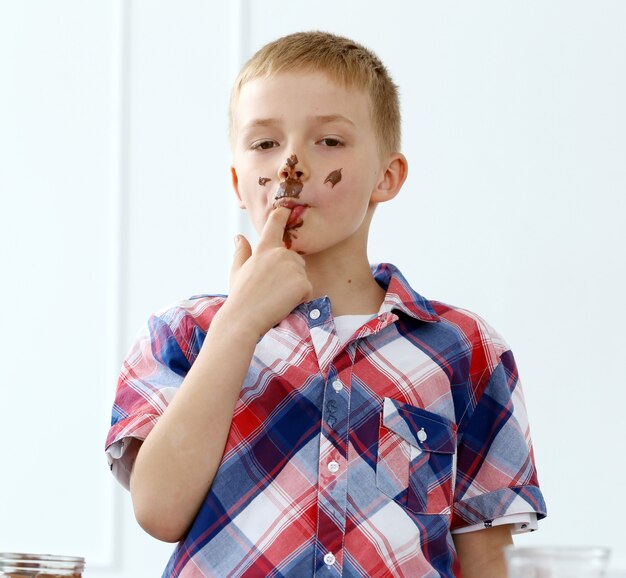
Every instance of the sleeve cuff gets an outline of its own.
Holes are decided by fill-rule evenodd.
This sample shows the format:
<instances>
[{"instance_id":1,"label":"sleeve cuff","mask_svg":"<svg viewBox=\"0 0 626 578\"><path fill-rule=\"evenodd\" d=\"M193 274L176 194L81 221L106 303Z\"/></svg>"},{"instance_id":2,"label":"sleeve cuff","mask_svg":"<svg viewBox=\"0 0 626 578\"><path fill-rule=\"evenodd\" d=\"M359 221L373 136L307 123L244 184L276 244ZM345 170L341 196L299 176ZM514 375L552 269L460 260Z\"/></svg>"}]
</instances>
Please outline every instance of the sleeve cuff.
<instances>
[{"instance_id":1,"label":"sleeve cuff","mask_svg":"<svg viewBox=\"0 0 626 578\"><path fill-rule=\"evenodd\" d=\"M142 442L153 428L160 416L148 414L143 414L134 417L130 417L115 424L111 429L106 441L105 451L108 465L115 478L125 489L129 490L130 476L136 455L140 445L137 441Z\"/></svg>"},{"instance_id":2,"label":"sleeve cuff","mask_svg":"<svg viewBox=\"0 0 626 578\"><path fill-rule=\"evenodd\" d=\"M106 452L106 456L109 467L116 480L126 489L129 490L130 484L130 476L135 459L142 441L135 438L126 438L117 441L107 448Z\"/></svg>"},{"instance_id":3,"label":"sleeve cuff","mask_svg":"<svg viewBox=\"0 0 626 578\"><path fill-rule=\"evenodd\" d=\"M540 489L536 486L525 485L506 488L464 499L454 504L451 530L453 531L470 526L483 525L485 521L494 520L507 516L519 514L535 513L538 521L546 516L546 506Z\"/></svg>"},{"instance_id":4,"label":"sleeve cuff","mask_svg":"<svg viewBox=\"0 0 626 578\"><path fill-rule=\"evenodd\" d=\"M511 524L511 534L520 534L538 530L538 521L536 512L526 513L512 514L496 518L492 520L487 520L481 523L475 524L452 530L453 535L483 530L483 529L502 525Z\"/></svg>"}]
</instances>

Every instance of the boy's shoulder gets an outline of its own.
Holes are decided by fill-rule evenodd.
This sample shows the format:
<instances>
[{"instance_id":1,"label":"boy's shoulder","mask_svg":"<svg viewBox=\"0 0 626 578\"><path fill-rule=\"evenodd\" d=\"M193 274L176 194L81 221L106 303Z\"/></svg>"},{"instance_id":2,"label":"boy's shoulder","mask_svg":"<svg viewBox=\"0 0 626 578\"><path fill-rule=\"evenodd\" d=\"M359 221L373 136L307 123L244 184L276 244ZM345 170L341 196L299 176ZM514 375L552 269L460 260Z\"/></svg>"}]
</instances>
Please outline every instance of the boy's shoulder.
<instances>
[{"instance_id":1,"label":"boy's shoulder","mask_svg":"<svg viewBox=\"0 0 626 578\"><path fill-rule=\"evenodd\" d=\"M375 278L382 286L387 288L388 300L392 303L392 307L396 306L421 320L441 322L445 328L452 331L456 338L462 341L472 350L485 349L488 360L498 360L505 351L509 350L509 346L502 336L481 316L471 310L440 301L426 298L415 290L409 281L396 266L390 263L372 264L372 271Z\"/></svg>"},{"instance_id":2,"label":"boy's shoulder","mask_svg":"<svg viewBox=\"0 0 626 578\"><path fill-rule=\"evenodd\" d=\"M510 350L509 345L502 335L484 318L475 312L465 308L434 300L428 300L442 322L458 331L460 338L464 340L471 349L475 351L479 349L483 351L491 365L495 367L504 353Z\"/></svg>"},{"instance_id":3,"label":"boy's shoulder","mask_svg":"<svg viewBox=\"0 0 626 578\"><path fill-rule=\"evenodd\" d=\"M200 294L176 301L154 312L151 319L158 319L159 322L167 325L173 333L186 332L194 328L207 329L214 315L218 311L225 301L227 296L220 294Z\"/></svg>"}]
</instances>

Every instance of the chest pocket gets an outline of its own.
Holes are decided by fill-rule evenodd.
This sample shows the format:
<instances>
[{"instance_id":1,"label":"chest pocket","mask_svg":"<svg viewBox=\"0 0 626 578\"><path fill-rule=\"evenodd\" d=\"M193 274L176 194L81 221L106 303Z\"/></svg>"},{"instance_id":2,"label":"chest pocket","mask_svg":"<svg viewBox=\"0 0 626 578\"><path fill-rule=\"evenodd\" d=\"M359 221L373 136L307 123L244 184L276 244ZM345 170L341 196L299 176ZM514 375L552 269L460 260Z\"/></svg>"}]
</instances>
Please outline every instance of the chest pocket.
<instances>
[{"instance_id":1,"label":"chest pocket","mask_svg":"<svg viewBox=\"0 0 626 578\"><path fill-rule=\"evenodd\" d=\"M379 439L376 472L376 481L378 488L388 496L412 512L420 514L447 514L451 512L455 463L456 439L456 424L438 415L420 408L384 397L382 420L379 427Z\"/></svg>"}]
</instances>

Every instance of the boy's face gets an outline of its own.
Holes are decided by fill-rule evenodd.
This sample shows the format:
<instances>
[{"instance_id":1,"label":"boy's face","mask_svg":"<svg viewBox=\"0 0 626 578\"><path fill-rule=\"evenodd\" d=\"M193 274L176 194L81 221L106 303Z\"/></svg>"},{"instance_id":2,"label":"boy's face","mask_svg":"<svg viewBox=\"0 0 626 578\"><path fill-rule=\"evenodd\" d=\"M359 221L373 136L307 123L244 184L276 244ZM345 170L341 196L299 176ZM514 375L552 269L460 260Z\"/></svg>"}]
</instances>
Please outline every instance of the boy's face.
<instances>
[{"instance_id":1,"label":"boy's face","mask_svg":"<svg viewBox=\"0 0 626 578\"><path fill-rule=\"evenodd\" d=\"M368 226L374 204L383 200L376 192L385 171L371 117L369 98L365 92L337 85L322 72L285 72L268 78L256 78L243 86L233 112L234 130L234 147L233 184L241 207L248 209L254 226L259 233L275 203L302 207L292 212L301 226L293 230L293 249L303 254L318 253L332 247L346 245L354 250L354 242L366 242ZM293 185L280 187L281 180Z\"/></svg>"}]
</instances>

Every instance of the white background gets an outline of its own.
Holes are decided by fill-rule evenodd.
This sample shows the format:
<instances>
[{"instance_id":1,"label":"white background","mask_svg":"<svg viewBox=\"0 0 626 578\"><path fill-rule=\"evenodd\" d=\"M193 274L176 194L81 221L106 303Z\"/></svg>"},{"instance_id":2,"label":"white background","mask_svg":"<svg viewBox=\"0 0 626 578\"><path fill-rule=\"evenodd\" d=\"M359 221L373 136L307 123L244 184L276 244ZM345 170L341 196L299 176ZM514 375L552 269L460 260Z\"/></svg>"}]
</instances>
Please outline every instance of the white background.
<instances>
[{"instance_id":1,"label":"white background","mask_svg":"<svg viewBox=\"0 0 626 578\"><path fill-rule=\"evenodd\" d=\"M400 86L404 119L404 151L410 162L410 176L399 198L378 210L371 238L370 260L395 262L422 295L475 310L504 334L515 353L525 387L540 478L550 513L538 533L518 538L517 544L606 545L626 567L624 480L625 334L626 248L626 3L618 1L481 1L473 2L278 0L228 2L149 0L0 0L0 244L1 260L0 405L0 549L82 555L90 562L86 577L139 578L159 576L172 548L143 534L134 521L129 496L113 483L102 455L117 371L137 329L152 311L190 294L226 292L233 234L250 231L230 192L226 113L229 88L241 63L265 42L298 29L323 29L347 35L377 51Z\"/></svg>"}]
</instances>

